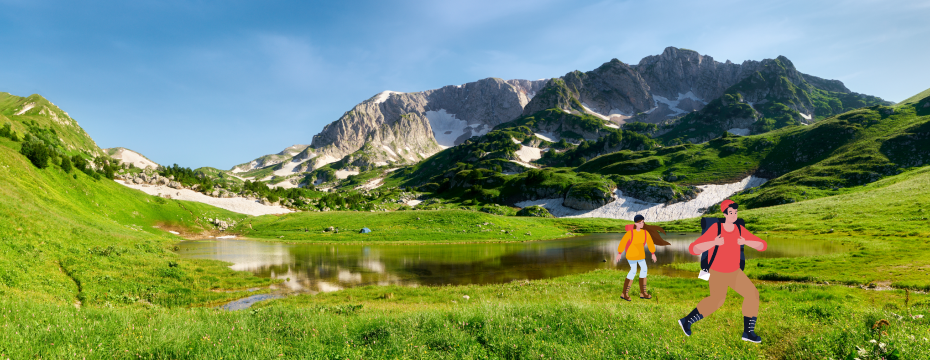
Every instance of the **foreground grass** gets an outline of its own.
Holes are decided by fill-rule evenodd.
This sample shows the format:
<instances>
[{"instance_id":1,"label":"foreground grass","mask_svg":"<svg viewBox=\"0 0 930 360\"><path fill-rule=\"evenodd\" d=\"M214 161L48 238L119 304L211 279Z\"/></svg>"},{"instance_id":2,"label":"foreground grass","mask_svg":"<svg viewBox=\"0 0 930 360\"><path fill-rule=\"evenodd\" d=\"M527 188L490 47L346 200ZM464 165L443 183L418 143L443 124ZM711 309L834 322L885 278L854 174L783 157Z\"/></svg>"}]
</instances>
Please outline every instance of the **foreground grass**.
<instances>
[{"instance_id":1,"label":"foreground grass","mask_svg":"<svg viewBox=\"0 0 930 360\"><path fill-rule=\"evenodd\" d=\"M4 299L0 300L0 357L7 358L296 358L454 358L551 359L631 358L652 359L754 358L841 359L851 355L866 359L895 354L902 359L921 359L929 356L930 296L892 291L877 292L845 287L786 283L759 283L761 306L758 330L764 341L759 345L740 341L742 326L739 295L733 294L718 312L696 324L693 337L684 337L676 322L706 294L707 283L697 279L680 279L651 276L652 300L620 301L622 271L601 270L590 273L548 280L492 285L430 288L368 287L310 296L298 296L271 302L251 310L227 312L211 309L84 309Z\"/></svg>"}]
</instances>

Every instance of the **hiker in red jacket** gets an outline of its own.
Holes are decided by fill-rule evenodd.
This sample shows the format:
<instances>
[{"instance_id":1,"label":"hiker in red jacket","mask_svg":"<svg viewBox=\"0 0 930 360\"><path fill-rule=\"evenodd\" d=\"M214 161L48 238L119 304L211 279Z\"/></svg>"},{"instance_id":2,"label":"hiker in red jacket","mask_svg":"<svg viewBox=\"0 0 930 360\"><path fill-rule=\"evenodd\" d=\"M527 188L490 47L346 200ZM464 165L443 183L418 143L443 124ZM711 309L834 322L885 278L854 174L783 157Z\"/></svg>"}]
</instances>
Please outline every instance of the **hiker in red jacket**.
<instances>
[{"instance_id":1,"label":"hiker in red jacket","mask_svg":"<svg viewBox=\"0 0 930 360\"><path fill-rule=\"evenodd\" d=\"M742 311L744 318L744 331L741 340L761 343L761 337L754 332L759 308L759 295L757 289L740 268L740 245L745 245L759 251L765 251L768 243L752 234L744 227L740 228L734 223L737 219L738 205L730 199L722 201L720 207L725 216L725 222L716 224L721 227L719 234L713 226L689 246L690 254L699 255L704 252L710 250L709 257L713 256L714 246L718 247L717 253L709 270L710 274L709 283L710 296L704 298L690 314L679 320L679 324L687 336L691 336L691 325L697 321L717 310L725 301L728 287L733 289L743 297Z\"/></svg>"}]
</instances>

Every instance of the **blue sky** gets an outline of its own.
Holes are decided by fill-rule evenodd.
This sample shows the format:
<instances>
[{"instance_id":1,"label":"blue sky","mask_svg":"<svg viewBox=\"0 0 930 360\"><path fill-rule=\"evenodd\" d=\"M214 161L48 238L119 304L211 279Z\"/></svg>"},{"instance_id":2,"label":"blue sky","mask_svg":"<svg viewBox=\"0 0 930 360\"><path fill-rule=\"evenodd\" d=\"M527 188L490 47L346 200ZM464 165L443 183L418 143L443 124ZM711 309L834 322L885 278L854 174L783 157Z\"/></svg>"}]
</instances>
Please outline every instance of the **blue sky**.
<instances>
[{"instance_id":1,"label":"blue sky","mask_svg":"<svg viewBox=\"0 0 930 360\"><path fill-rule=\"evenodd\" d=\"M157 162L192 167L210 166L225 169L294 144L309 144L313 135L359 102L384 90L418 91L490 77L533 79L556 77L574 70L588 71L613 58L632 64L669 46L693 49L717 60L738 62L786 56L804 73L842 81L852 90L897 102L930 87L930 73L926 65L930 55L930 1L713 1L602 1L596 2L541 0L399 1L291 1L160 1L68 2L0 0L0 91L22 96L39 93L70 113L101 147L123 146L140 152Z\"/></svg>"}]
</instances>

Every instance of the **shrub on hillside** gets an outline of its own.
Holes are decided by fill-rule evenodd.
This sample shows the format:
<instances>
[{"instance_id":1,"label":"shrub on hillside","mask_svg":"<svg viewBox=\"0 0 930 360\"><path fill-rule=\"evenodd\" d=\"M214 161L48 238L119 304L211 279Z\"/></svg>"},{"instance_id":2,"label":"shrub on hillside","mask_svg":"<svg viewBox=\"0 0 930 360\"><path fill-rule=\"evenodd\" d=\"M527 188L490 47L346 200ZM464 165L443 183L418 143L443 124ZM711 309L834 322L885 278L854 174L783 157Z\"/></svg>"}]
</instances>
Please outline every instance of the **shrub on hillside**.
<instances>
[{"instance_id":1,"label":"shrub on hillside","mask_svg":"<svg viewBox=\"0 0 930 360\"><path fill-rule=\"evenodd\" d=\"M78 155L75 155L71 157L71 165L78 170L84 172L87 168L87 162L82 156Z\"/></svg>"},{"instance_id":2,"label":"shrub on hillside","mask_svg":"<svg viewBox=\"0 0 930 360\"><path fill-rule=\"evenodd\" d=\"M72 163L70 158L63 156L61 159L61 169L67 173L70 173L73 167L72 168Z\"/></svg>"},{"instance_id":3,"label":"shrub on hillside","mask_svg":"<svg viewBox=\"0 0 930 360\"><path fill-rule=\"evenodd\" d=\"M0 137L5 137L10 138L13 133L10 123L6 123L1 129L0 127Z\"/></svg>"},{"instance_id":4,"label":"shrub on hillside","mask_svg":"<svg viewBox=\"0 0 930 360\"><path fill-rule=\"evenodd\" d=\"M541 169L534 169L527 171L526 178L526 185L537 185L542 183L551 178L552 173L549 171Z\"/></svg>"},{"instance_id":5,"label":"shrub on hillside","mask_svg":"<svg viewBox=\"0 0 930 360\"><path fill-rule=\"evenodd\" d=\"M38 139L30 137L22 144L22 147L20 153L25 156L37 167L41 169L47 167L50 156L50 152L45 143Z\"/></svg>"},{"instance_id":6,"label":"shrub on hillside","mask_svg":"<svg viewBox=\"0 0 930 360\"><path fill-rule=\"evenodd\" d=\"M553 216L548 210L541 206L535 205L525 207L520 210L516 213L516 216L537 217L541 217L552 218Z\"/></svg>"}]
</instances>

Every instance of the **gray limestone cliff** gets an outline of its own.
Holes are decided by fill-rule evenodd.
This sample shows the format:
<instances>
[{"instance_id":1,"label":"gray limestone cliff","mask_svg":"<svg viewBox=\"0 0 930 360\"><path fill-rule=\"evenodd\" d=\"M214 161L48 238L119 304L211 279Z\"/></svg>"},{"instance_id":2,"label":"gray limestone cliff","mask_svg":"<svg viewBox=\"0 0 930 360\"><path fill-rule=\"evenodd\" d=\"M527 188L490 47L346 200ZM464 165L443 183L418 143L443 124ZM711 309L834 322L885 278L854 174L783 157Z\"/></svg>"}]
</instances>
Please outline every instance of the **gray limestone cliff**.
<instances>
[{"instance_id":1,"label":"gray limestone cliff","mask_svg":"<svg viewBox=\"0 0 930 360\"><path fill-rule=\"evenodd\" d=\"M318 167L340 159L365 147L371 162L376 164L399 163L415 163L445 148L460 144L470 137L485 134L497 125L514 119L523 112L523 108L544 84L545 80L529 81L489 78L458 86L446 86L439 89L409 93L385 91L357 105L336 121L327 125L318 135L314 136L311 146L318 154L313 166Z\"/></svg>"}]
</instances>

